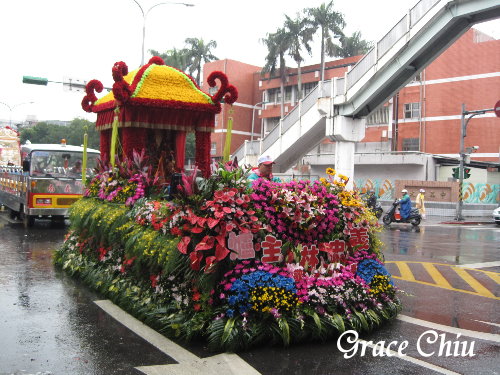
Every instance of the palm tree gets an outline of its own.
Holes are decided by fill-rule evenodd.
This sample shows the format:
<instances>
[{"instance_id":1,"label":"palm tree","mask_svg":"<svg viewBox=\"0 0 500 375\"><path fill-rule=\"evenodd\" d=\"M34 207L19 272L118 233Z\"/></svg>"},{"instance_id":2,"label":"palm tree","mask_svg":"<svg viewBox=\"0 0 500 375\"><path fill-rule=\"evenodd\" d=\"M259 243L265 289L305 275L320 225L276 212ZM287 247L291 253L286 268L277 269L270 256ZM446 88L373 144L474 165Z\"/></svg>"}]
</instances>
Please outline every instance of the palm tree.
<instances>
[{"instance_id":1,"label":"palm tree","mask_svg":"<svg viewBox=\"0 0 500 375\"><path fill-rule=\"evenodd\" d=\"M196 81L199 86L201 84L200 79L202 68L202 64L219 59L214 55L213 55L211 50L217 47L217 43L212 40L206 44L203 39L191 38L187 38L185 41L186 45L188 66L188 71L192 76L196 71Z\"/></svg>"},{"instance_id":2,"label":"palm tree","mask_svg":"<svg viewBox=\"0 0 500 375\"><path fill-rule=\"evenodd\" d=\"M372 48L372 42L361 39L361 33L358 31L353 33L350 37L346 36L340 38L341 45L338 56L341 57L348 57L360 55L365 54Z\"/></svg>"},{"instance_id":3,"label":"palm tree","mask_svg":"<svg viewBox=\"0 0 500 375\"><path fill-rule=\"evenodd\" d=\"M162 58L165 62L165 64L176 68L182 71L186 71L188 66L188 49L180 49L174 48L163 53L160 53L155 50L148 50L154 56L158 56Z\"/></svg>"},{"instance_id":4,"label":"palm tree","mask_svg":"<svg viewBox=\"0 0 500 375\"><path fill-rule=\"evenodd\" d=\"M289 48L289 41L288 34L284 28L279 28L275 33L267 34L267 38L261 40L266 46L268 50L268 53L266 57L266 63L261 72L262 75L269 74L269 79L271 79L279 64L279 66L281 101L281 117L284 118L284 83L286 80L286 65L285 56Z\"/></svg>"},{"instance_id":5,"label":"palm tree","mask_svg":"<svg viewBox=\"0 0 500 375\"><path fill-rule=\"evenodd\" d=\"M332 0L327 4L323 3L317 8L308 8L304 9L305 14L307 14L309 18L309 22L316 32L319 28L321 32L321 81L324 81L325 61L325 53L329 56L337 56L339 47L333 43L333 39L340 38L344 35L342 30L345 26L345 22L342 14L333 10L333 0Z\"/></svg>"},{"instance_id":6,"label":"palm tree","mask_svg":"<svg viewBox=\"0 0 500 375\"><path fill-rule=\"evenodd\" d=\"M304 47L307 52L311 55L311 48L309 43L312 41L314 30L309 24L306 19L302 18L298 14L295 19L291 19L289 16L285 15L286 18L284 26L288 41L289 47L289 56L297 63L298 69L298 98L301 99L302 97L301 63L304 59L302 57L302 48Z\"/></svg>"}]
</instances>

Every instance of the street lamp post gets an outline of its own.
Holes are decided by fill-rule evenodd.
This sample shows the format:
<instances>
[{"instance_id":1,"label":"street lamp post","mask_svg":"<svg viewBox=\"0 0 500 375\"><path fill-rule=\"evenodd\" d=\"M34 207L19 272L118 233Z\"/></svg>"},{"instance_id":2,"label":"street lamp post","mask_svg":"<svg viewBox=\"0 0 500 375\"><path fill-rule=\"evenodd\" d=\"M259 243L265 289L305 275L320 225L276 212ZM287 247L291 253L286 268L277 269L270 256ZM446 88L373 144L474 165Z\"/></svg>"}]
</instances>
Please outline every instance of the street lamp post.
<instances>
[{"instance_id":1,"label":"street lamp post","mask_svg":"<svg viewBox=\"0 0 500 375\"><path fill-rule=\"evenodd\" d=\"M26 104L32 104L35 102L25 102L16 104L12 106L9 105L3 102L0 102L0 104L2 104L8 108L10 113L9 116L9 126L12 127L12 111L17 107Z\"/></svg>"},{"instance_id":2,"label":"street lamp post","mask_svg":"<svg viewBox=\"0 0 500 375\"><path fill-rule=\"evenodd\" d=\"M146 26L146 20L147 16L151 10L160 5L175 4L179 5L183 5L187 7L191 7L195 5L193 4L177 2L164 2L158 3L152 6L145 12L140 4L137 0L133 0L139 7L141 11L143 18L143 23L142 44L141 66L144 65L144 48L145 44Z\"/></svg>"},{"instance_id":3,"label":"street lamp post","mask_svg":"<svg viewBox=\"0 0 500 375\"><path fill-rule=\"evenodd\" d=\"M486 109L480 110L466 111L465 104L462 104L461 123L460 151L459 178L459 199L457 203L456 214L455 221L464 221L464 218L462 214L463 206L463 189L464 171L465 159L467 155L465 151L464 143L464 139L466 135L467 126L470 120L475 116L484 114L489 111L493 111L496 109Z\"/></svg>"},{"instance_id":4,"label":"street lamp post","mask_svg":"<svg viewBox=\"0 0 500 375\"><path fill-rule=\"evenodd\" d=\"M259 102L254 105L252 111L252 115L251 134L251 142L252 152L254 152L253 140L254 136L255 118L255 110L257 109L261 110L265 108L263 107L258 107L258 106L269 102L265 101L261 101L263 102ZM262 133L262 128L261 130L261 135ZM262 135L261 138L262 140Z\"/></svg>"}]
</instances>

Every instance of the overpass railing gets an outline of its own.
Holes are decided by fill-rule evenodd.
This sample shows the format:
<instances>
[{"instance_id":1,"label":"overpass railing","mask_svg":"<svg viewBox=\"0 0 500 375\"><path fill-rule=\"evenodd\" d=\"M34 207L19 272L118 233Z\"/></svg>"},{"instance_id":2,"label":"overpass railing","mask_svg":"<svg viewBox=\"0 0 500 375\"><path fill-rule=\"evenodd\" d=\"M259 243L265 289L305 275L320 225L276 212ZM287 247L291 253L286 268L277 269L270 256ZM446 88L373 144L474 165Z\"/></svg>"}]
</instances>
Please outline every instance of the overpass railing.
<instances>
[{"instance_id":1,"label":"overpass railing","mask_svg":"<svg viewBox=\"0 0 500 375\"><path fill-rule=\"evenodd\" d=\"M376 45L346 74L346 81L345 90L349 89L365 75L377 62L382 57L403 37L407 34L414 25L431 9L442 0L420 0ZM345 92L341 93L336 92L337 95L345 94Z\"/></svg>"}]
</instances>

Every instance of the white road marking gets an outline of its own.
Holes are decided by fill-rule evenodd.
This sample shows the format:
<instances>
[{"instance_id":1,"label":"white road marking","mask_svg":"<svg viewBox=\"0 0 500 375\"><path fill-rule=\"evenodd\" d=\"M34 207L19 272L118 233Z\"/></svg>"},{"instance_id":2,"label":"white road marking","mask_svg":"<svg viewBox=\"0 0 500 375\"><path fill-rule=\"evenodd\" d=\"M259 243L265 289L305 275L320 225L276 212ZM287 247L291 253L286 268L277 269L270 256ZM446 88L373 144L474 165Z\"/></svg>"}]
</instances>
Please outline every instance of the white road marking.
<instances>
[{"instance_id":1,"label":"white road marking","mask_svg":"<svg viewBox=\"0 0 500 375\"><path fill-rule=\"evenodd\" d=\"M458 373L433 364L424 361L407 355L401 355L397 352L386 348L380 344L374 344L370 342L365 342L367 341L359 339L357 340L365 344L369 347L373 348L377 345L377 348L383 348L385 355L391 354L390 356L398 358L429 369L433 370L442 374L449 375L461 375Z\"/></svg>"},{"instance_id":2,"label":"white road marking","mask_svg":"<svg viewBox=\"0 0 500 375\"><path fill-rule=\"evenodd\" d=\"M419 319L403 315L398 315L397 319L408 323L417 325L437 330L454 334L462 334L460 335L483 340L490 341L500 343L500 335L481 332L448 326Z\"/></svg>"},{"instance_id":3,"label":"white road marking","mask_svg":"<svg viewBox=\"0 0 500 375\"><path fill-rule=\"evenodd\" d=\"M500 324L498 324L496 323L483 321L477 320L474 321L480 322L485 324L494 326L499 327L500 327Z\"/></svg>"},{"instance_id":4,"label":"white road marking","mask_svg":"<svg viewBox=\"0 0 500 375\"><path fill-rule=\"evenodd\" d=\"M99 301L94 301L97 305L112 317L142 338L179 363L177 364L150 366L145 366L137 367L138 370L148 375L165 375L203 373L209 375L258 375L260 373L235 354L226 353L205 358L198 357L149 327L120 308L109 300L101 300Z\"/></svg>"},{"instance_id":5,"label":"white road marking","mask_svg":"<svg viewBox=\"0 0 500 375\"><path fill-rule=\"evenodd\" d=\"M484 268L496 267L500 266L500 261L496 261L492 262L477 263L471 264L464 264L456 265L456 267L469 268L475 269Z\"/></svg>"}]
</instances>

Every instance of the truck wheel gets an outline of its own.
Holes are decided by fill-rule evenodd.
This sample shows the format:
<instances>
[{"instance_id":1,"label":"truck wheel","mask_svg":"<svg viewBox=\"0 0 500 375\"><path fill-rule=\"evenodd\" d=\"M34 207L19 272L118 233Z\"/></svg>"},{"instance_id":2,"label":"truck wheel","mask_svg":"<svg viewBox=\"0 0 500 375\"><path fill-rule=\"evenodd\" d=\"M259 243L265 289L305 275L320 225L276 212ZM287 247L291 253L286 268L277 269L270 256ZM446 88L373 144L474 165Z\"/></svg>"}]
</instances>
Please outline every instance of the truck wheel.
<instances>
[{"instance_id":1,"label":"truck wheel","mask_svg":"<svg viewBox=\"0 0 500 375\"><path fill-rule=\"evenodd\" d=\"M14 210L9 208L9 218L12 219L16 219L17 215L18 217L18 212Z\"/></svg>"},{"instance_id":2,"label":"truck wheel","mask_svg":"<svg viewBox=\"0 0 500 375\"><path fill-rule=\"evenodd\" d=\"M29 215L23 213L22 216L23 224L25 228L29 228L33 227L35 220L35 216Z\"/></svg>"},{"instance_id":3,"label":"truck wheel","mask_svg":"<svg viewBox=\"0 0 500 375\"><path fill-rule=\"evenodd\" d=\"M383 218L383 223L386 225L390 225L392 221L389 215L385 215Z\"/></svg>"}]
</instances>

